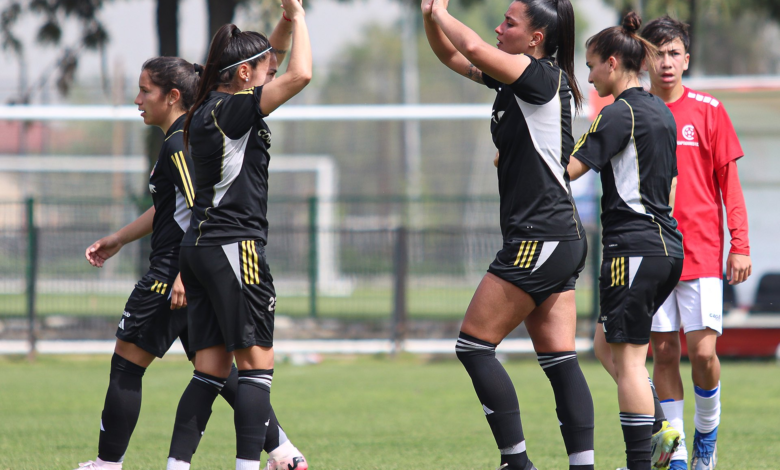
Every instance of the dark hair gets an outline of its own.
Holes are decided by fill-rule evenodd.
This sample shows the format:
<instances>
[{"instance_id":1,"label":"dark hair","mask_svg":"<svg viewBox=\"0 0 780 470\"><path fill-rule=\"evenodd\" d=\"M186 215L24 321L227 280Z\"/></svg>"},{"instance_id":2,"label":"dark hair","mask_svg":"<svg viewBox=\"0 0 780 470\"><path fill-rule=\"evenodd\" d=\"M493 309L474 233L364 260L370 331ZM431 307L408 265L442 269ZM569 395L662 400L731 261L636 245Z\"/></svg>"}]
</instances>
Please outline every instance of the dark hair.
<instances>
[{"instance_id":1,"label":"dark hair","mask_svg":"<svg viewBox=\"0 0 780 470\"><path fill-rule=\"evenodd\" d=\"M233 79L238 68L230 66L255 55L269 48L270 44L266 36L260 33L250 31L242 32L235 24L224 24L216 33L212 39L206 63L200 71L201 78L192 111L188 116L184 126L184 141L185 149L188 145L188 133L193 113L205 100L209 93L221 85L229 85ZM267 59L269 55L264 54L257 58L244 62L251 67Z\"/></svg>"},{"instance_id":2,"label":"dark hair","mask_svg":"<svg viewBox=\"0 0 780 470\"><path fill-rule=\"evenodd\" d=\"M624 70L640 73L642 64L645 60L649 67L654 67L653 59L658 53L657 48L648 41L637 34L641 24L641 19L636 12L629 12L624 18L621 26L607 28L593 36L586 41L586 47L590 49L604 61L611 56L620 57Z\"/></svg>"},{"instance_id":3,"label":"dark hair","mask_svg":"<svg viewBox=\"0 0 780 470\"><path fill-rule=\"evenodd\" d=\"M642 36L657 47L660 47L669 43L676 39L680 39L686 52L688 51L690 46L689 25L686 24L667 15L663 16L648 23L642 30Z\"/></svg>"},{"instance_id":4,"label":"dark hair","mask_svg":"<svg viewBox=\"0 0 780 470\"><path fill-rule=\"evenodd\" d=\"M582 94L574 74L575 20L572 4L570 0L514 0L526 5L526 15L529 19L531 27L535 29L543 29L545 33L543 45L545 55L550 56L556 54L556 60L563 71L567 74L576 109L580 109L582 105Z\"/></svg>"},{"instance_id":5,"label":"dark hair","mask_svg":"<svg viewBox=\"0 0 780 470\"><path fill-rule=\"evenodd\" d=\"M181 106L187 112L193 104L199 80L198 75L192 64L185 60L177 57L156 57L145 61L141 69L148 72L150 78L153 84L161 88L164 94L168 94L171 90L175 89L179 90L181 97Z\"/></svg>"}]
</instances>

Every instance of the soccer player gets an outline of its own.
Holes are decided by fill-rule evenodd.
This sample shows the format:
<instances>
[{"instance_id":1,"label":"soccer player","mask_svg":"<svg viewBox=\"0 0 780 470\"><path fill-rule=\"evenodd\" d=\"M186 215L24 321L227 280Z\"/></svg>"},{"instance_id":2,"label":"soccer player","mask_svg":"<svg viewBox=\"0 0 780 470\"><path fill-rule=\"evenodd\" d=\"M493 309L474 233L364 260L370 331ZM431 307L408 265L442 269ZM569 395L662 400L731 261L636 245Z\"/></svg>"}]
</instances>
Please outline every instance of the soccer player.
<instances>
[{"instance_id":1,"label":"soccer player","mask_svg":"<svg viewBox=\"0 0 780 470\"><path fill-rule=\"evenodd\" d=\"M235 356L239 376L234 409L237 470L258 470L271 411L270 394L274 365L273 333L276 296L264 249L267 239L268 168L271 132L263 119L302 90L311 79L311 50L302 4L297 0L282 0L285 15L269 39L257 32L243 32L233 24L222 25L212 40L195 102L184 126L184 142L190 144L195 176L195 197L191 224L182 241L180 261L182 280L187 291L190 350L196 351L194 376L182 395L177 411L167 469L172 470L189 469L191 451L204 430L215 398L227 380ZM276 66L276 48L282 49L281 44L293 42L286 74L266 83L269 70ZM276 462L279 468L304 470L308 465L299 454ZM178 436L189 436L190 446L174 446Z\"/></svg>"},{"instance_id":2,"label":"soccer player","mask_svg":"<svg viewBox=\"0 0 780 470\"><path fill-rule=\"evenodd\" d=\"M716 351L716 339L722 332L722 277L724 240L722 202L725 206L731 238L731 247L726 263L726 275L731 285L745 281L752 271L748 237L747 213L738 175L736 160L744 155L724 105L711 96L685 87L680 80L689 63L689 36L686 24L666 16L650 22L643 29L642 36L660 49L654 68L650 68L651 92L665 102L674 116L676 123L678 170L677 203L673 213L685 238L685 258L681 280L653 319L651 339L654 354L653 376L664 412L673 427L683 433L683 387L679 367L681 351L679 332L681 325L686 336L694 386L695 410L694 420L695 428L691 467L697 470L714 469L717 461L716 444L720 415L720 366ZM687 450L683 442L672 458L671 469L686 469Z\"/></svg>"},{"instance_id":3,"label":"soccer player","mask_svg":"<svg viewBox=\"0 0 780 470\"><path fill-rule=\"evenodd\" d=\"M187 110L193 103L198 82L197 67L182 59L173 57L157 57L144 62L139 80L139 92L135 101L146 124L160 127L165 134L165 140L150 177L149 187L154 205L136 220L118 231L93 243L86 251L87 261L99 268L125 245L151 233L150 270L138 281L127 303L118 327L115 351L111 361L110 379L102 413L97 460L79 464L81 469L121 469L124 457L140 413L143 375L155 357L163 357L177 337L188 351L186 298L179 274L179 245L189 222L194 193L191 174L192 162L183 147L182 132ZM277 454L289 452L292 446L273 415L273 425L269 426L266 449ZM219 393L233 406L238 377L236 369L232 368L227 384ZM195 355L188 352L189 360Z\"/></svg>"},{"instance_id":4,"label":"soccer player","mask_svg":"<svg viewBox=\"0 0 780 470\"><path fill-rule=\"evenodd\" d=\"M636 13L630 12L623 20L622 25L604 29L586 42L589 79L601 97L612 95L616 101L602 110L587 133L577 142L568 166L569 175L575 180L590 169L600 173L603 191L602 203L603 259L600 280L600 314L594 342L594 350L617 383L620 420L626 446L627 470L646 470L666 467L680 437L658 414L658 407L645 367L652 317L680 279L683 259L682 237L671 214L673 182L677 174L676 159L676 127L671 113L661 100L645 91L640 84L639 75L644 63L652 60L656 48L636 34L642 21ZM604 360L604 350L610 351L609 360Z\"/></svg>"},{"instance_id":5,"label":"soccer player","mask_svg":"<svg viewBox=\"0 0 780 470\"><path fill-rule=\"evenodd\" d=\"M576 316L574 286L585 260L588 245L571 193L566 168L574 143L571 133L571 106L580 107L581 94L573 75L574 15L570 0L518 0L511 3L502 22L496 29L498 44L495 48L447 12L447 0L424 0L421 5L428 42L441 62L457 73L498 92L492 109L491 134L501 157L496 159L500 198L500 221L504 245L482 280L468 308L456 346L456 353L470 377L500 452L501 469L526 470L535 468L527 454L517 396L512 381L494 354L498 344L523 321L530 335L540 364L549 379L555 395L557 415L571 470L594 469L593 433L594 419L592 398L574 351Z\"/></svg>"}]
</instances>

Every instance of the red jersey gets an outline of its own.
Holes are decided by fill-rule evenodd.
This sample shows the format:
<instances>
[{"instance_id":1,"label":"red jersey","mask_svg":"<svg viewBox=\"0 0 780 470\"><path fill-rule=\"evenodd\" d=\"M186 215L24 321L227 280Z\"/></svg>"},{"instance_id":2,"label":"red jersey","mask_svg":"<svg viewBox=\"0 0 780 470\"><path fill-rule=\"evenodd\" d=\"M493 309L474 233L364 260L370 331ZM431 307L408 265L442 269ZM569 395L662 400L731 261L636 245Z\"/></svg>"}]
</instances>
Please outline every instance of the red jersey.
<instances>
[{"instance_id":1,"label":"red jersey","mask_svg":"<svg viewBox=\"0 0 780 470\"><path fill-rule=\"evenodd\" d=\"M749 246L747 234L747 216L738 179L728 195L726 185L736 177L736 167L732 173L732 178L725 179L717 173L742 156L743 152L730 119L722 104L710 95L692 90L684 87L683 97L667 105L675 117L677 128L677 157L678 177L673 215L679 223L678 228L683 234L685 258L681 280L690 280L705 277L721 277L723 273L723 251L724 241L723 216L721 192L726 195L727 217L732 240L731 252L749 255Z\"/></svg>"}]
</instances>

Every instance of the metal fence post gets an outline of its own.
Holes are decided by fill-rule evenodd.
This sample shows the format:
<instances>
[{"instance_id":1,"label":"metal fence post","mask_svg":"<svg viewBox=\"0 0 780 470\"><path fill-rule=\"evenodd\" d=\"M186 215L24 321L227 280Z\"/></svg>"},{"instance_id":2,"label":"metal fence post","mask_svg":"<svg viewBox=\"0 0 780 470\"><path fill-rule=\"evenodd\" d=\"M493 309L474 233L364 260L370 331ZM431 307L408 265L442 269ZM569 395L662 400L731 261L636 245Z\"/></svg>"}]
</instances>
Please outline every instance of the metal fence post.
<instances>
[{"instance_id":1,"label":"metal fence post","mask_svg":"<svg viewBox=\"0 0 780 470\"><path fill-rule=\"evenodd\" d=\"M595 334L595 328L599 327L597 321L600 314L600 297L599 280L601 272L602 257L601 236L601 198L600 193L598 190L595 197L596 203L596 230L591 234L589 250L592 258L592 264L591 268L593 280L592 306L591 337Z\"/></svg>"},{"instance_id":2,"label":"metal fence post","mask_svg":"<svg viewBox=\"0 0 780 470\"><path fill-rule=\"evenodd\" d=\"M30 349L28 353L28 359L34 360L36 355L36 331L35 327L36 317L36 304L35 306L36 297L37 261L38 255L37 232L35 225L34 212L34 199L29 197L26 201L26 224L28 239L27 262L27 284L26 288L27 292L27 314L29 323L29 327L28 331L29 335Z\"/></svg>"},{"instance_id":3,"label":"metal fence post","mask_svg":"<svg viewBox=\"0 0 780 470\"><path fill-rule=\"evenodd\" d=\"M318 199L315 195L309 198L309 205L308 209L309 215L309 270L308 274L309 280L309 314L312 318L317 317L317 288L318 266Z\"/></svg>"},{"instance_id":4,"label":"metal fence post","mask_svg":"<svg viewBox=\"0 0 780 470\"><path fill-rule=\"evenodd\" d=\"M402 344L406 336L407 318L408 314L407 303L408 257L408 243L407 230L405 226L401 226L396 229L396 240L394 252L394 302L392 338L394 344L393 348L394 354L401 352Z\"/></svg>"}]
</instances>

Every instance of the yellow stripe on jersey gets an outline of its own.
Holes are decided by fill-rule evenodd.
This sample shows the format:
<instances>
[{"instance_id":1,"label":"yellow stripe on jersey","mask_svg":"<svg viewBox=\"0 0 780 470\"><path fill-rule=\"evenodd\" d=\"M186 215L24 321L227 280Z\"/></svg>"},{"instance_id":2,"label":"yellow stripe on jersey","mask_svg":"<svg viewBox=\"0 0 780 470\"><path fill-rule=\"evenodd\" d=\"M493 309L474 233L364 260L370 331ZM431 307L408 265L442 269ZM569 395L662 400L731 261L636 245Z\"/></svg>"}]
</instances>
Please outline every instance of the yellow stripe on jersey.
<instances>
[{"instance_id":1,"label":"yellow stripe on jersey","mask_svg":"<svg viewBox=\"0 0 780 470\"><path fill-rule=\"evenodd\" d=\"M189 178L189 174L188 169L184 160L183 152L180 151L172 155L171 157L180 174L185 192L185 197L188 207L193 207L194 193L191 181Z\"/></svg>"},{"instance_id":2,"label":"yellow stripe on jersey","mask_svg":"<svg viewBox=\"0 0 780 470\"><path fill-rule=\"evenodd\" d=\"M529 240L526 245L526 248L521 259L519 266L521 268L523 268L526 263L526 259L530 250L532 244Z\"/></svg>"},{"instance_id":3,"label":"yellow stripe on jersey","mask_svg":"<svg viewBox=\"0 0 780 470\"><path fill-rule=\"evenodd\" d=\"M523 251L525 247L526 242L524 241L522 241L520 245L520 246L516 259L514 263L514 266L516 266L520 263L520 259L522 255Z\"/></svg>"},{"instance_id":4,"label":"yellow stripe on jersey","mask_svg":"<svg viewBox=\"0 0 780 470\"><path fill-rule=\"evenodd\" d=\"M603 115L599 114L592 124L588 132L582 135L575 146L573 152L572 150L572 155L576 153L584 144L588 135L596 131Z\"/></svg>"},{"instance_id":5,"label":"yellow stripe on jersey","mask_svg":"<svg viewBox=\"0 0 780 470\"><path fill-rule=\"evenodd\" d=\"M183 134L183 130L181 129L174 131L172 134L164 139L166 141L172 137L173 135L182 132Z\"/></svg>"},{"instance_id":6,"label":"yellow stripe on jersey","mask_svg":"<svg viewBox=\"0 0 780 470\"><path fill-rule=\"evenodd\" d=\"M613 258L611 264L611 271L612 287L617 286L626 285L625 257L621 257L617 258Z\"/></svg>"},{"instance_id":7,"label":"yellow stripe on jersey","mask_svg":"<svg viewBox=\"0 0 780 470\"><path fill-rule=\"evenodd\" d=\"M616 286L616 274L615 269L617 258L613 258L611 262L611 285L612 287Z\"/></svg>"},{"instance_id":8,"label":"yellow stripe on jersey","mask_svg":"<svg viewBox=\"0 0 780 470\"><path fill-rule=\"evenodd\" d=\"M624 285L626 284L625 279L625 257L621 257L620 260L620 285Z\"/></svg>"},{"instance_id":9,"label":"yellow stripe on jersey","mask_svg":"<svg viewBox=\"0 0 780 470\"><path fill-rule=\"evenodd\" d=\"M247 250L246 241L241 241L242 249L242 258L244 274L244 284L250 284L252 283L249 278L249 274Z\"/></svg>"},{"instance_id":10,"label":"yellow stripe on jersey","mask_svg":"<svg viewBox=\"0 0 780 470\"><path fill-rule=\"evenodd\" d=\"M525 266L525 268L529 268L532 260L534 256L538 241L534 241L531 250L530 254L528 257L527 262Z\"/></svg>"},{"instance_id":11,"label":"yellow stripe on jersey","mask_svg":"<svg viewBox=\"0 0 780 470\"><path fill-rule=\"evenodd\" d=\"M252 87L247 89L234 93L234 95L244 95L253 94L253 91L255 87Z\"/></svg>"}]
</instances>

